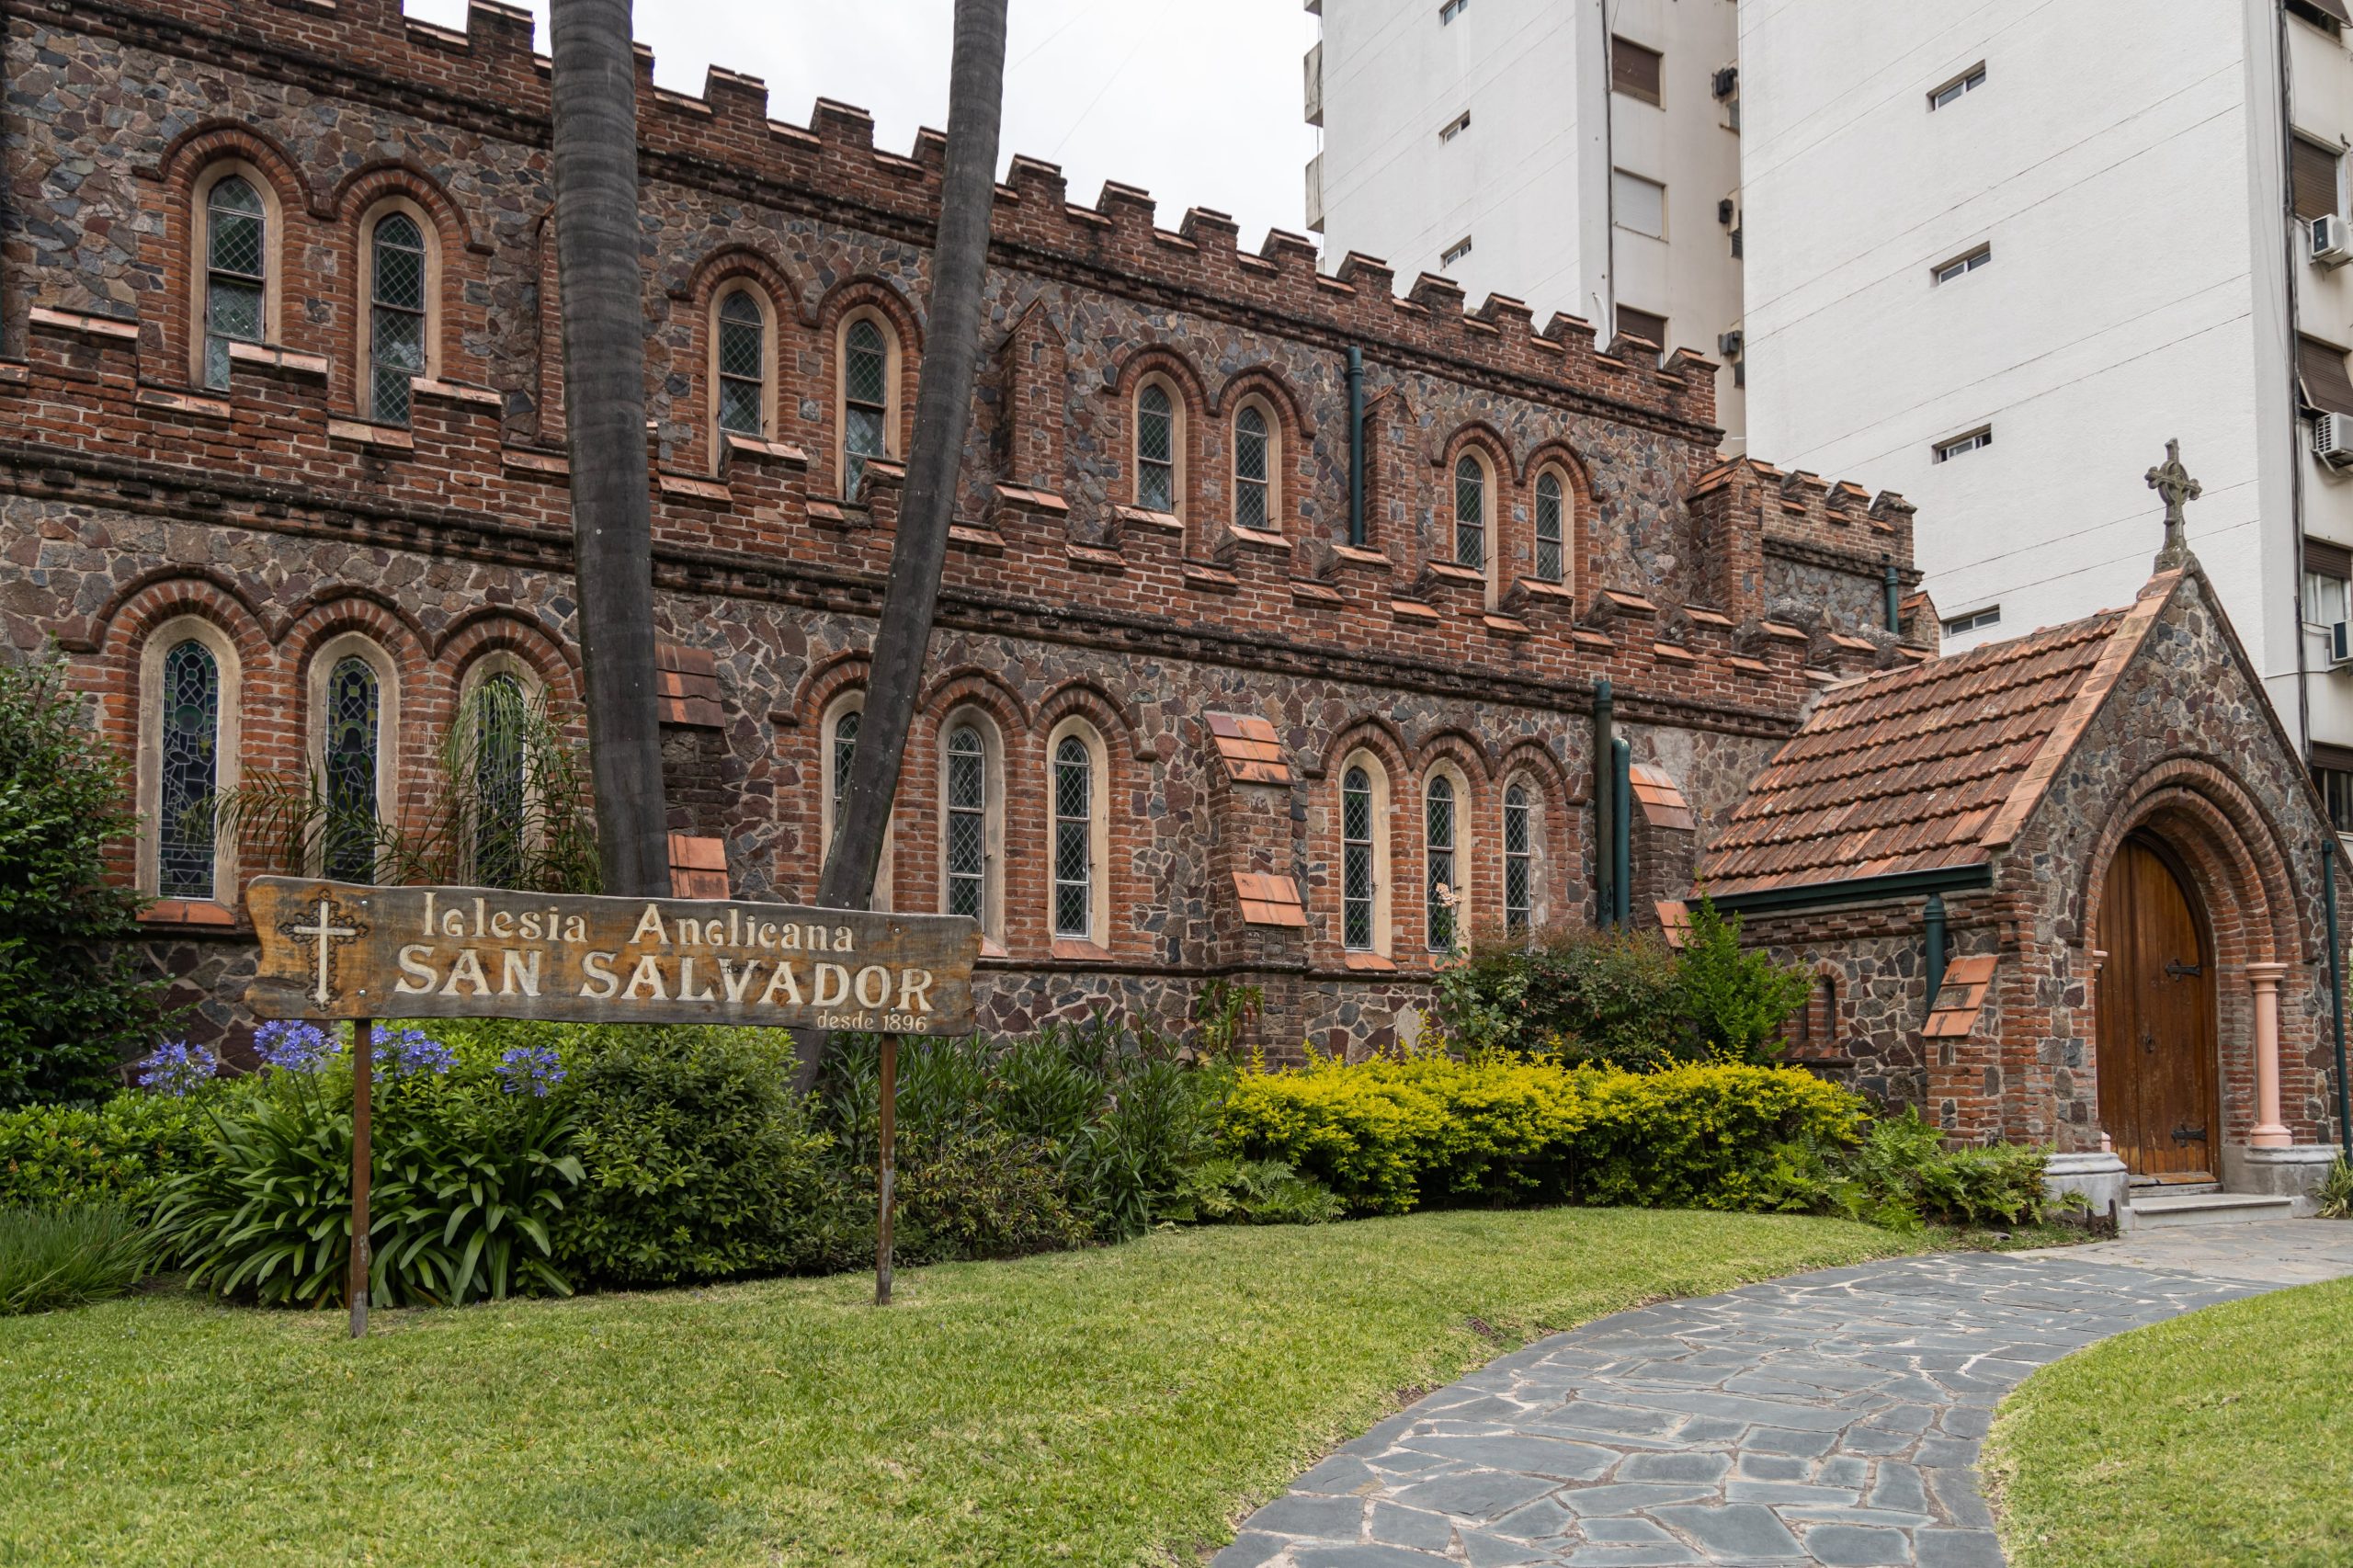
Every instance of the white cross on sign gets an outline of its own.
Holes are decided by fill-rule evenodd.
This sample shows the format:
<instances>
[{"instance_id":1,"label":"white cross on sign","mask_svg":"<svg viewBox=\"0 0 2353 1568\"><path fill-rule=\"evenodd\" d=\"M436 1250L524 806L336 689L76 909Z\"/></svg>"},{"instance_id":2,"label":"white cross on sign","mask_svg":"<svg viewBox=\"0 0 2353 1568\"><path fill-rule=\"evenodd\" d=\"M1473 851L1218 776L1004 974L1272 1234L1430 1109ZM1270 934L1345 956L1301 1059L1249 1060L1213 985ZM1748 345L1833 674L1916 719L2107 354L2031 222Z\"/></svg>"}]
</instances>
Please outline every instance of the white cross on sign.
<instances>
[{"instance_id":1,"label":"white cross on sign","mask_svg":"<svg viewBox=\"0 0 2353 1568\"><path fill-rule=\"evenodd\" d=\"M354 938L362 934L363 928L354 926L337 926L333 923L333 907L330 896L323 892L319 900L315 925L289 924L285 928L289 935L299 939L308 939L316 942L317 971L314 1000L323 1008L330 1005L331 949L337 941Z\"/></svg>"}]
</instances>

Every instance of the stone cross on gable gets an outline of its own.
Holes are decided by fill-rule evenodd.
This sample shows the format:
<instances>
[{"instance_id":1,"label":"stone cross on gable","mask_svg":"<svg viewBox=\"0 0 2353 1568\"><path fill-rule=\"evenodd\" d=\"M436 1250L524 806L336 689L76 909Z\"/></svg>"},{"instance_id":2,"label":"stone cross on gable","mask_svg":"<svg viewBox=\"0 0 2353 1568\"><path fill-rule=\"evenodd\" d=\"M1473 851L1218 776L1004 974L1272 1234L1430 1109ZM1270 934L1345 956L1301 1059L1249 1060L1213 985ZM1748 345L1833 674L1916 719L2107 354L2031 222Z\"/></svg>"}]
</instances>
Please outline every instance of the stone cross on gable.
<instances>
[{"instance_id":1,"label":"stone cross on gable","mask_svg":"<svg viewBox=\"0 0 2353 1568\"><path fill-rule=\"evenodd\" d=\"M2180 460L2178 438L2166 441L2166 462L2147 471L2146 484L2159 493L2165 503L2165 541L2154 565L2158 573L2178 569L2191 559L2187 540L2184 510L2186 504L2202 494L2202 485L2189 474Z\"/></svg>"},{"instance_id":2,"label":"stone cross on gable","mask_svg":"<svg viewBox=\"0 0 2353 1568\"><path fill-rule=\"evenodd\" d=\"M313 998L322 1009L329 1006L333 998L333 949L354 942L369 928L348 912L337 910L330 892L323 889L319 893L313 920L308 925L299 920L288 921L280 927L288 937L303 945L315 945L315 979ZM344 923L337 924L338 915Z\"/></svg>"}]
</instances>

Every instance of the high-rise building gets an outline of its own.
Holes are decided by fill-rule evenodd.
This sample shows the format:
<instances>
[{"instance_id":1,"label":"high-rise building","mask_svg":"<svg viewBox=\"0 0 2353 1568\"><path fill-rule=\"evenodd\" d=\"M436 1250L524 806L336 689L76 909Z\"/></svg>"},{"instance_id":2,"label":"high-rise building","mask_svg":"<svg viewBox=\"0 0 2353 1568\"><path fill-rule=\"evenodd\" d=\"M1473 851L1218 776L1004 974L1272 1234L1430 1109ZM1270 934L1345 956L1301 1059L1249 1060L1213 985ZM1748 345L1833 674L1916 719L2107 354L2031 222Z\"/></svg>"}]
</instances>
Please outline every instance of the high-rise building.
<instances>
[{"instance_id":1,"label":"high-rise building","mask_svg":"<svg viewBox=\"0 0 2353 1568\"><path fill-rule=\"evenodd\" d=\"M1750 436L1778 460L1901 491L1919 506L1917 556L1952 648L2018 634L2130 599L2143 576L2155 514L2133 458L2174 437L2203 494L2189 510L2189 540L2222 595L2289 733L2303 745L2340 830L2353 830L2353 666L2342 666L2353 555L2353 273L2345 153L2353 135L2353 67L2345 0L2267 0L2146 7L2116 0L1950 0L1936 6L1813 0L1741 8Z\"/></svg>"},{"instance_id":2,"label":"high-rise building","mask_svg":"<svg viewBox=\"0 0 2353 1568\"><path fill-rule=\"evenodd\" d=\"M1305 59L1306 119L1323 129L1323 149L1306 170L1307 220L1335 256L1353 250L1383 258L1404 278L1424 270L1453 278L1474 302L1492 291L1525 301L1541 320L1557 310L1592 321L1605 339L1620 331L1722 358L1716 397L1729 452L1745 450L1739 336L1742 313L1739 95L1735 6L1727 0L1307 0L1321 18L1322 40Z\"/></svg>"}]
</instances>

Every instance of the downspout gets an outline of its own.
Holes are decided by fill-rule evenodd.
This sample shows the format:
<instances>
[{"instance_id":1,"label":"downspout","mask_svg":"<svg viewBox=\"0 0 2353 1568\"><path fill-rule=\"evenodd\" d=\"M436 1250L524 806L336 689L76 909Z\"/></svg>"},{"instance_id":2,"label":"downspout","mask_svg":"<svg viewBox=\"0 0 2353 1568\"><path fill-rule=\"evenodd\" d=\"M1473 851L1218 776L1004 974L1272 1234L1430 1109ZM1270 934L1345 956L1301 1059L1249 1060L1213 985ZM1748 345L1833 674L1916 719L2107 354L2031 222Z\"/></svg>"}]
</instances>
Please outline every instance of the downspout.
<instances>
[{"instance_id":1,"label":"downspout","mask_svg":"<svg viewBox=\"0 0 2353 1568\"><path fill-rule=\"evenodd\" d=\"M2321 856L2331 991L2331 1011L2336 1070L2337 1126L2340 1149L2347 1158L2353 1158L2353 1107L2348 1106L2342 949L2339 937L2336 859L2339 846L2333 833L2323 840Z\"/></svg>"},{"instance_id":2,"label":"downspout","mask_svg":"<svg viewBox=\"0 0 2353 1568\"><path fill-rule=\"evenodd\" d=\"M1347 350L1347 385L1348 414L1348 544L1362 549L1366 543L1364 468L1364 415L1362 352L1360 347L1351 346Z\"/></svg>"},{"instance_id":3,"label":"downspout","mask_svg":"<svg viewBox=\"0 0 2353 1568\"><path fill-rule=\"evenodd\" d=\"M1897 567L1891 561L1885 563L1883 570L1883 582L1886 624L1891 632L1901 636L1901 612L1900 578Z\"/></svg>"},{"instance_id":4,"label":"downspout","mask_svg":"<svg viewBox=\"0 0 2353 1568\"><path fill-rule=\"evenodd\" d=\"M1614 922L1620 930L1631 928L1631 744L1623 737L1612 739L1613 808L1613 852Z\"/></svg>"},{"instance_id":5,"label":"downspout","mask_svg":"<svg viewBox=\"0 0 2353 1568\"><path fill-rule=\"evenodd\" d=\"M1933 1012L1942 984L1947 964L1947 913L1941 893L1931 892L1926 902L1924 919L1926 955L1926 1009Z\"/></svg>"},{"instance_id":6,"label":"downspout","mask_svg":"<svg viewBox=\"0 0 2353 1568\"><path fill-rule=\"evenodd\" d=\"M1617 901L1612 881L1615 865L1614 831L1617 813L1613 799L1615 777L1614 699L1610 679L1604 677L1596 682L1593 711L1595 775L1595 856L1596 926L1604 927L1612 922Z\"/></svg>"}]
</instances>

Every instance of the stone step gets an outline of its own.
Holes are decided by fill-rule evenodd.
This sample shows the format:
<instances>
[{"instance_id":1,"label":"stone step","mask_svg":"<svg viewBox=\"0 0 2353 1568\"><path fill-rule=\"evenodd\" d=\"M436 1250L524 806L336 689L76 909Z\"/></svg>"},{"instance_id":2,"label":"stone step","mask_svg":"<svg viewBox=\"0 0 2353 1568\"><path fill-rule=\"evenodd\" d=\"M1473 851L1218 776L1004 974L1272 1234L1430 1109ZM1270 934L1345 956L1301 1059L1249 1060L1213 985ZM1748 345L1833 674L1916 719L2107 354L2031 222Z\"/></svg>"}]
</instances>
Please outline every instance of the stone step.
<instances>
[{"instance_id":1,"label":"stone step","mask_svg":"<svg viewBox=\"0 0 2353 1568\"><path fill-rule=\"evenodd\" d=\"M2185 1183L2165 1183L2144 1182L2135 1179L2131 1186L2131 1197L2135 1201L2151 1198L2189 1196L2208 1196L2221 1193L2222 1189L2220 1182Z\"/></svg>"},{"instance_id":2,"label":"stone step","mask_svg":"<svg viewBox=\"0 0 2353 1568\"><path fill-rule=\"evenodd\" d=\"M2170 1193L2162 1196L2134 1197L2129 1205L2131 1229L2279 1221L2293 1219L2292 1199L2254 1194L2212 1192L2185 1195Z\"/></svg>"}]
</instances>

